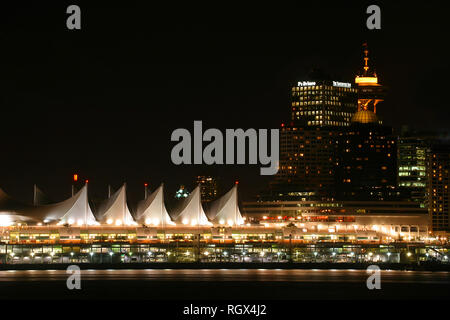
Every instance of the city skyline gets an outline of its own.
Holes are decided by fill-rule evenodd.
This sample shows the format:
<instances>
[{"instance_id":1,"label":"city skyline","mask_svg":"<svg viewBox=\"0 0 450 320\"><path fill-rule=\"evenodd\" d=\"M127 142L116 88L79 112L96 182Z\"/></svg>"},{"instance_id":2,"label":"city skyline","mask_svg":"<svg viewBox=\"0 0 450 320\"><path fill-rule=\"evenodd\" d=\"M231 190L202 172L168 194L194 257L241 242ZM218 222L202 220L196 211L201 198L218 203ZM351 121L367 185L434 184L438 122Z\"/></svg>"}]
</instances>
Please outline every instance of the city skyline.
<instances>
[{"instance_id":1,"label":"city skyline","mask_svg":"<svg viewBox=\"0 0 450 320\"><path fill-rule=\"evenodd\" d=\"M289 92L291 84L307 79L311 68L319 67L338 81L352 81L362 62L361 43L368 41L371 58L382 81L390 90L383 109L378 112L386 123L398 129L404 124L423 130L437 129L448 130L442 96L445 91L442 87L448 66L438 41L438 29L445 28L438 19L411 19L419 14L415 11L409 16L407 9L393 4L383 15L383 29L370 34L355 13L364 11L363 4L335 14L336 7L319 8L313 5L304 8L310 16L302 15L302 24L306 42L286 22L269 31L267 27L255 32L252 26L262 25L262 19L239 20L233 25L214 23L207 17L191 21L188 28L180 29L186 19L169 25L154 17L150 21L143 16L123 20L120 24L106 23L105 15L118 16L120 9L113 6L100 10L94 6L86 7L85 27L77 35L58 28L58 6L23 12L12 6L1 33L6 45L15 50L4 52L1 103L6 116L12 120L2 126L2 133L6 138L4 149L9 156L2 159L1 185L10 193L20 198L31 199L33 184L37 184L57 201L70 195L70 180L73 172L91 181L93 196L106 198L108 183L116 187L127 181L131 198L142 199L142 185L147 182L154 188L164 181L172 194L180 184L187 184L197 175L227 176L223 184L231 186L235 180L240 180L244 198L251 198L259 192L257 186L270 182L270 177L259 177L257 166L175 166L170 163L170 132L177 127L189 127L193 120L203 120L209 127L226 128L278 128L289 113ZM334 25L340 26L338 38L331 36ZM30 25L36 26L34 40L27 31ZM133 31L135 35L132 42L123 35ZM47 44L58 43L57 47L39 45L36 41ZM328 39L324 44L313 40L320 37ZM37 49L32 57L28 53L34 44ZM313 20L320 15L320 24ZM400 45L397 40L400 35L403 41ZM418 66L415 61L427 61ZM433 8L425 6L424 13ZM410 32L403 34L406 27Z\"/></svg>"},{"instance_id":2,"label":"city skyline","mask_svg":"<svg viewBox=\"0 0 450 320\"><path fill-rule=\"evenodd\" d=\"M412 311L410 300L426 299L436 305L450 298L450 110L447 99L447 80L450 68L445 39L450 30L443 0L423 3L371 1L354 2L298 1L294 3L168 2L88 2L63 0L58 2L4 3L0 12L0 139L0 299L18 300L20 308L12 309L18 316L41 309L43 301L62 316L92 302L103 318L108 309L127 318L157 313L167 318L249 318L288 319L305 309L319 310L321 318L360 307L365 312L392 302L399 315Z\"/></svg>"}]
</instances>

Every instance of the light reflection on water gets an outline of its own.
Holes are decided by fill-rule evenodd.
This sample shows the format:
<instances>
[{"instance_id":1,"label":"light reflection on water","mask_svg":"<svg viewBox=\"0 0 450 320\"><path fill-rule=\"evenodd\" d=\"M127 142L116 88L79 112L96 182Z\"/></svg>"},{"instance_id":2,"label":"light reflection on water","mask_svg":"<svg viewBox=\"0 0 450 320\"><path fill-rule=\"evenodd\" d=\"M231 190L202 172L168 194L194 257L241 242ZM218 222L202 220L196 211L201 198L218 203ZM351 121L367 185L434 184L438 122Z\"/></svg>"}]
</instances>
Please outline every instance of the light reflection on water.
<instances>
[{"instance_id":1,"label":"light reflection on water","mask_svg":"<svg viewBox=\"0 0 450 320\"><path fill-rule=\"evenodd\" d=\"M290 282L358 282L367 280L367 270L361 270L351 269L343 270L333 269L329 270L317 269L225 269L121 269L117 270L113 269L101 270L87 269L89 270L81 270L81 276L83 280L91 281L102 280L156 281L191 281L195 282L208 281L271 281L275 282L279 281ZM381 270L381 277L384 282L400 283L411 282L419 282L427 283L431 282L450 283L450 272L413 271ZM67 275L66 270L9 270L7 271L0 271L0 281L59 281L67 279Z\"/></svg>"}]
</instances>

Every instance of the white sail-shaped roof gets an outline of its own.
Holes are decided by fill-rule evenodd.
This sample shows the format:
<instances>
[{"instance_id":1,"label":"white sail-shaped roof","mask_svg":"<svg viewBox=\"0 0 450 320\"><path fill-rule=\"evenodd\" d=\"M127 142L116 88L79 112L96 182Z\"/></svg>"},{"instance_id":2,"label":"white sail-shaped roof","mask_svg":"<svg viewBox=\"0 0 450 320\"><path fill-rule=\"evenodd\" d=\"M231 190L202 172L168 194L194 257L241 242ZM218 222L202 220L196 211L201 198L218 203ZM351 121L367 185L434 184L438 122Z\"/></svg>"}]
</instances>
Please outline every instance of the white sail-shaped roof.
<instances>
[{"instance_id":1,"label":"white sail-shaped roof","mask_svg":"<svg viewBox=\"0 0 450 320\"><path fill-rule=\"evenodd\" d=\"M125 184L108 199L105 202L101 207L97 215L98 219L101 223L113 225L137 225L133 218L130 212L127 204L126 195L126 184Z\"/></svg>"},{"instance_id":2,"label":"white sail-shaped roof","mask_svg":"<svg viewBox=\"0 0 450 320\"><path fill-rule=\"evenodd\" d=\"M88 189L86 184L78 193L74 195L74 201L72 207L62 216L58 224L66 224L73 225L71 224L82 225L97 225L99 224L96 220L89 205L88 198Z\"/></svg>"},{"instance_id":3,"label":"white sail-shaped roof","mask_svg":"<svg viewBox=\"0 0 450 320\"><path fill-rule=\"evenodd\" d=\"M220 198L216 200L211 204L210 217L211 221L216 225L226 225L230 226L241 225L245 222L244 221L241 214L239 209L238 202L237 183L232 189Z\"/></svg>"},{"instance_id":4,"label":"white sail-shaped roof","mask_svg":"<svg viewBox=\"0 0 450 320\"><path fill-rule=\"evenodd\" d=\"M208 225L212 225L208 220L207 216L206 216L201 203L200 186L198 186L189 196L188 198L184 199L181 207L179 210L179 212L173 220L178 224L188 225L193 226L199 225L203 226Z\"/></svg>"},{"instance_id":5,"label":"white sail-shaped roof","mask_svg":"<svg viewBox=\"0 0 450 320\"><path fill-rule=\"evenodd\" d=\"M23 204L13 199L0 190L0 212L14 214L28 217L36 223L48 223L71 224L78 224L82 225L89 224L97 224L88 203L87 186L85 186L75 195L63 201L56 203L45 205L33 205Z\"/></svg>"},{"instance_id":6,"label":"white sail-shaped roof","mask_svg":"<svg viewBox=\"0 0 450 320\"><path fill-rule=\"evenodd\" d=\"M144 223L147 225L155 225L153 226L162 225L176 225L171 219L165 207L164 202L163 183L161 186L154 191L151 195L139 203L136 214L136 220L140 223Z\"/></svg>"}]
</instances>

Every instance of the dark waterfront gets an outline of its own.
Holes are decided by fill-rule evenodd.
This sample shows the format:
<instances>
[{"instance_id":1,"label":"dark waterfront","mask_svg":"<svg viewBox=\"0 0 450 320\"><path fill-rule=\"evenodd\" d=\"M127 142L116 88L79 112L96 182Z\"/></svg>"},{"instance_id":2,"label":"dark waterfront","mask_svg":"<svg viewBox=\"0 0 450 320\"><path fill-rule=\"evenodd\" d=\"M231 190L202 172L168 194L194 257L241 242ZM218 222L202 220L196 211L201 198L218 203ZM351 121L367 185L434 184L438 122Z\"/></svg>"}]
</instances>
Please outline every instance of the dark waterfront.
<instances>
[{"instance_id":1,"label":"dark waterfront","mask_svg":"<svg viewBox=\"0 0 450 320\"><path fill-rule=\"evenodd\" d=\"M147 269L97 270L81 270L81 290L67 290L66 285L67 274L65 270L16 270L0 271L0 299L150 299L154 300L167 299L179 300L238 299L292 300L303 299L449 299L450 275L449 271L415 271L381 270L381 290L367 290L366 281L369 275L365 270L348 269L344 270L331 269L327 270L312 269L308 270L288 269Z\"/></svg>"}]
</instances>

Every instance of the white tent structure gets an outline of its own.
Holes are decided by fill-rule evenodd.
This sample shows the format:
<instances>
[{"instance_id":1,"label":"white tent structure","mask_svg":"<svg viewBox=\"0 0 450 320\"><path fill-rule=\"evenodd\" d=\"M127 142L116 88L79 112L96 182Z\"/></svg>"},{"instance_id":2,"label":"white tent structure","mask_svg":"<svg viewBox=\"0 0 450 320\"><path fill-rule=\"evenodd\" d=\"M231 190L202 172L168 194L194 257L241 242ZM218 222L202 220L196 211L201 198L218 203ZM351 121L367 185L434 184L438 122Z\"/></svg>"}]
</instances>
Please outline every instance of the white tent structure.
<instances>
[{"instance_id":1,"label":"white tent structure","mask_svg":"<svg viewBox=\"0 0 450 320\"><path fill-rule=\"evenodd\" d=\"M165 207L164 202L163 184L161 184L151 195L139 203L137 208L136 217L136 221L140 223L144 223L147 225L159 226L160 225L164 227L166 225L176 225L171 219Z\"/></svg>"},{"instance_id":2,"label":"white tent structure","mask_svg":"<svg viewBox=\"0 0 450 320\"><path fill-rule=\"evenodd\" d=\"M90 208L88 201L87 185L85 185L78 193L66 200L56 203L44 205L33 205L23 204L13 199L1 190L0 191L0 211L2 215L1 219L3 224L8 221L19 220L29 223L53 223L75 225L92 225L97 224L96 220ZM24 216L29 218L27 219L20 219ZM9 219L7 216L9 213Z\"/></svg>"},{"instance_id":3,"label":"white tent structure","mask_svg":"<svg viewBox=\"0 0 450 320\"><path fill-rule=\"evenodd\" d=\"M237 183L233 188L220 198L214 201L211 205L210 214L209 216L214 225L222 225L233 226L242 225L244 222L238 206L238 202Z\"/></svg>"},{"instance_id":4,"label":"white tent structure","mask_svg":"<svg viewBox=\"0 0 450 320\"><path fill-rule=\"evenodd\" d=\"M71 200L72 204L70 208L60 219L58 224L63 225L67 224L72 225L74 224L79 225L97 225L99 224L96 220L89 205L88 198L88 188L87 183L81 190L72 197L65 201Z\"/></svg>"},{"instance_id":5,"label":"white tent structure","mask_svg":"<svg viewBox=\"0 0 450 320\"><path fill-rule=\"evenodd\" d=\"M97 217L100 222L104 224L120 226L121 225L135 225L137 224L134 220L130 212L127 204L126 195L126 184L125 184L108 199L103 204L98 212Z\"/></svg>"},{"instance_id":6,"label":"white tent structure","mask_svg":"<svg viewBox=\"0 0 450 320\"><path fill-rule=\"evenodd\" d=\"M201 204L200 186L197 186L188 198L184 199L181 207L179 210L179 212L173 220L178 224L188 225L193 226L211 226L212 224L208 219L205 213Z\"/></svg>"}]
</instances>

